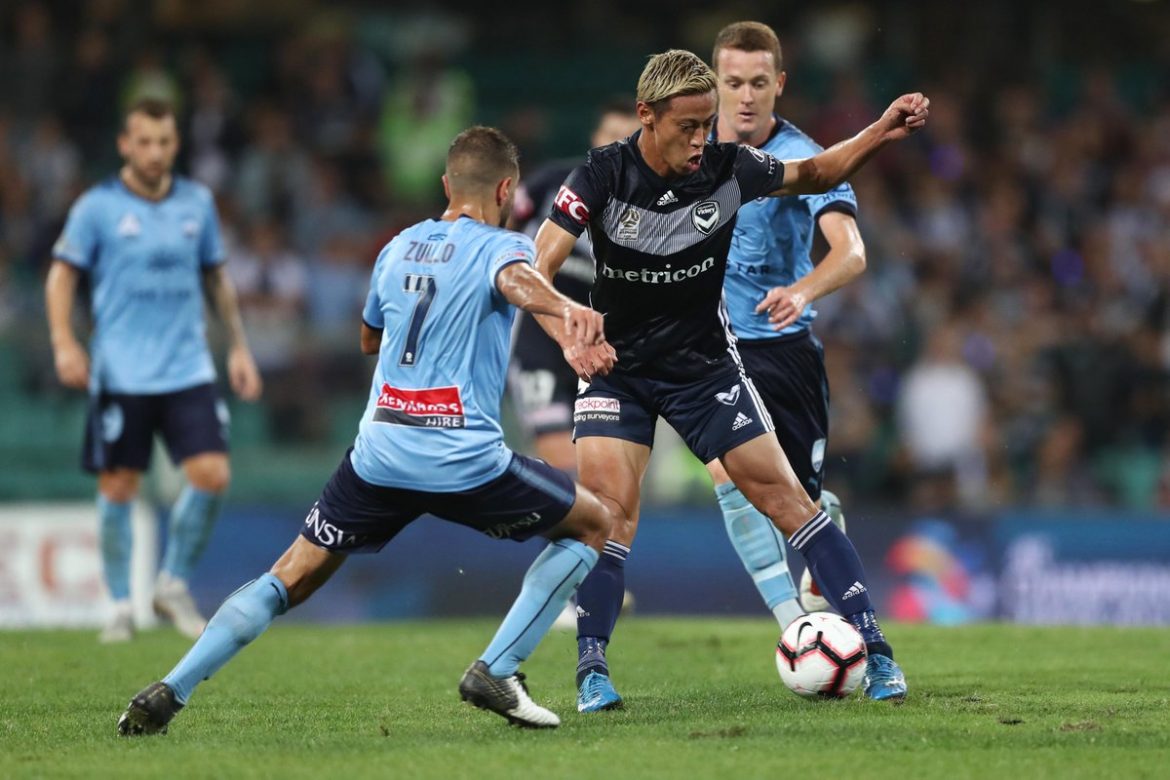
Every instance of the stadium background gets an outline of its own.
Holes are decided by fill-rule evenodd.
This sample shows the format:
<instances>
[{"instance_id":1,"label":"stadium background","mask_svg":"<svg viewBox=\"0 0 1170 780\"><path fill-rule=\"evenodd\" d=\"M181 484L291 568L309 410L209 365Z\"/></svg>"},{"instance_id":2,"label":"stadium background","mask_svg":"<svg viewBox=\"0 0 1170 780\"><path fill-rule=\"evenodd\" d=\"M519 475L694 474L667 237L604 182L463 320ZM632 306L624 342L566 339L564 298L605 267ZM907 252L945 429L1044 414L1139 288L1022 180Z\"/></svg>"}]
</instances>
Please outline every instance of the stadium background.
<instances>
[{"instance_id":1,"label":"stadium background","mask_svg":"<svg viewBox=\"0 0 1170 780\"><path fill-rule=\"evenodd\" d=\"M631 90L647 54L677 45L708 55L714 31L735 18L759 18L779 30L790 79L780 110L824 144L858 130L898 93L920 88L933 98L929 131L883 155L854 180L870 266L860 281L818 305L834 398L827 484L842 495L884 611L900 618L956 622L993 616L1035 622L1170 623L1170 387L1170 10L1165 2L988 2L965 8L925 3L721 4L718 9L595 1L558 9L552 25L546 4L254 2L107 0L15 3L0 7L0 539L0 625L94 623L100 616L91 482L76 467L85 404L54 381L40 286L69 203L86 187L115 170L118 108L143 93L169 97L180 107L184 150L178 167L215 189L251 342L268 382L261 405L232 404L234 486L193 587L207 609L281 550L349 441L365 400L370 364L355 348L359 308L375 252L396 230L433 211L442 193L437 178L449 138L472 121L499 125L519 141L527 169L553 157L581 155L598 104ZM647 517L628 572L641 610L758 614L758 600L726 541L704 473L668 436L653 458ZM350 565L302 618L343 620L498 611L532 551L490 543L436 523L422 523L383 556ZM149 497L164 506L176 492L174 473L160 468ZM686 583L660 576L667 560L687 563ZM153 528L152 509L143 504L139 525Z\"/></svg>"}]
</instances>

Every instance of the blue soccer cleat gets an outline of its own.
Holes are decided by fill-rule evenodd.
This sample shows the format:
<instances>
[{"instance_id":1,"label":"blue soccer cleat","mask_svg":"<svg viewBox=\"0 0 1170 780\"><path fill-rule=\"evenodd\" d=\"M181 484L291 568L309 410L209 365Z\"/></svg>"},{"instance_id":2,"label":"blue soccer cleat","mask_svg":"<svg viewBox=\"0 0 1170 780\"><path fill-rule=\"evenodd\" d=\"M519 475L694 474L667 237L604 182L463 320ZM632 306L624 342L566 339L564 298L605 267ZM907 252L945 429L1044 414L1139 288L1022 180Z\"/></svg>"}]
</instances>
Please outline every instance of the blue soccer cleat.
<instances>
[{"instance_id":1,"label":"blue soccer cleat","mask_svg":"<svg viewBox=\"0 0 1170 780\"><path fill-rule=\"evenodd\" d=\"M595 712L620 708L624 701L615 689L609 677L599 672L592 671L585 677L580 686L578 697L577 708L579 712Z\"/></svg>"},{"instance_id":2,"label":"blue soccer cleat","mask_svg":"<svg viewBox=\"0 0 1170 780\"><path fill-rule=\"evenodd\" d=\"M900 667L893 659L881 654L873 654L868 657L866 664L866 672L864 680L864 689L866 696L874 700L901 700L906 696L907 686L904 675Z\"/></svg>"}]
</instances>

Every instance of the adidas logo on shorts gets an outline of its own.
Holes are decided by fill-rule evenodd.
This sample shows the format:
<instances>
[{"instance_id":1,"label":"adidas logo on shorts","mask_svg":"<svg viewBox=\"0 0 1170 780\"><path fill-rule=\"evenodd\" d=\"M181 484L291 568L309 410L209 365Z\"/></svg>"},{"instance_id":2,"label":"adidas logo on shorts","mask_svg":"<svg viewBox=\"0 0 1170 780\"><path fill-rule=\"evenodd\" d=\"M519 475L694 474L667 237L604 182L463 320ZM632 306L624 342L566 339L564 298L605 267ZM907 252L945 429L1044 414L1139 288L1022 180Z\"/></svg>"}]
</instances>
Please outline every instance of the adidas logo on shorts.
<instances>
[{"instance_id":1,"label":"adidas logo on shorts","mask_svg":"<svg viewBox=\"0 0 1170 780\"><path fill-rule=\"evenodd\" d=\"M738 412L732 426L732 430L736 431L747 425L751 424L754 421L741 412Z\"/></svg>"}]
</instances>

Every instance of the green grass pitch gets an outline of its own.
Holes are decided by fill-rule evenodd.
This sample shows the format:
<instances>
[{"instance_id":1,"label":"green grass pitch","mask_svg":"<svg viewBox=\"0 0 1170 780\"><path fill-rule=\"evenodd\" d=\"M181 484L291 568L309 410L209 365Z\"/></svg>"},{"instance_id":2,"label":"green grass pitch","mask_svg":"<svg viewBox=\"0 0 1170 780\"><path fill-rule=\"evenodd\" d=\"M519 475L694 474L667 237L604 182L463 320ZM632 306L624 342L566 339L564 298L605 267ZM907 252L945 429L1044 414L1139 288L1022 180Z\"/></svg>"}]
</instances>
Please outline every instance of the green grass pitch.
<instances>
[{"instance_id":1,"label":"green grass pitch","mask_svg":"<svg viewBox=\"0 0 1170 780\"><path fill-rule=\"evenodd\" d=\"M911 696L900 706L854 698L837 702L800 700L781 686L773 663L774 625L762 619L631 619L623 621L611 653L617 685L627 699L626 710L585 716L574 711L575 640L568 634L552 633L525 667L534 697L562 715L563 727L554 731L522 731L459 701L455 686L463 669L485 645L496 623L485 619L332 627L278 624L200 689L164 737L126 739L115 736L115 721L133 692L164 674L185 650L188 643L172 631L151 632L124 646L100 646L92 632L0 632L0 777L529 778L773 778L1170 777L1170 629L1044 629L994 625L950 629L895 625L888 631L908 676Z\"/></svg>"}]
</instances>

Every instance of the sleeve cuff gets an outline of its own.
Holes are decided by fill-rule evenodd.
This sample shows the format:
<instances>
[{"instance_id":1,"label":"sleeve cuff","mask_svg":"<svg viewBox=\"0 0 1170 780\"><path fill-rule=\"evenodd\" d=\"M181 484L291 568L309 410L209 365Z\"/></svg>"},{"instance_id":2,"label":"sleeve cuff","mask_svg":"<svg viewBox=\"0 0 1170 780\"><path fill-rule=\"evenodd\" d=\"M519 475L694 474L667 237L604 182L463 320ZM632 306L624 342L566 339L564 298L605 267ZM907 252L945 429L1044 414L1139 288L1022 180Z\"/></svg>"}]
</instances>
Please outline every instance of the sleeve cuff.
<instances>
[{"instance_id":1,"label":"sleeve cuff","mask_svg":"<svg viewBox=\"0 0 1170 780\"><path fill-rule=\"evenodd\" d=\"M63 262L75 268L80 271L86 272L89 270L87 266L78 259L64 254L54 253L52 256L53 260Z\"/></svg>"},{"instance_id":2,"label":"sleeve cuff","mask_svg":"<svg viewBox=\"0 0 1170 780\"><path fill-rule=\"evenodd\" d=\"M852 202L841 200L837 200L826 204L813 215L814 221L819 219L823 214L834 212L842 213L855 218L857 215L857 207Z\"/></svg>"}]
</instances>

